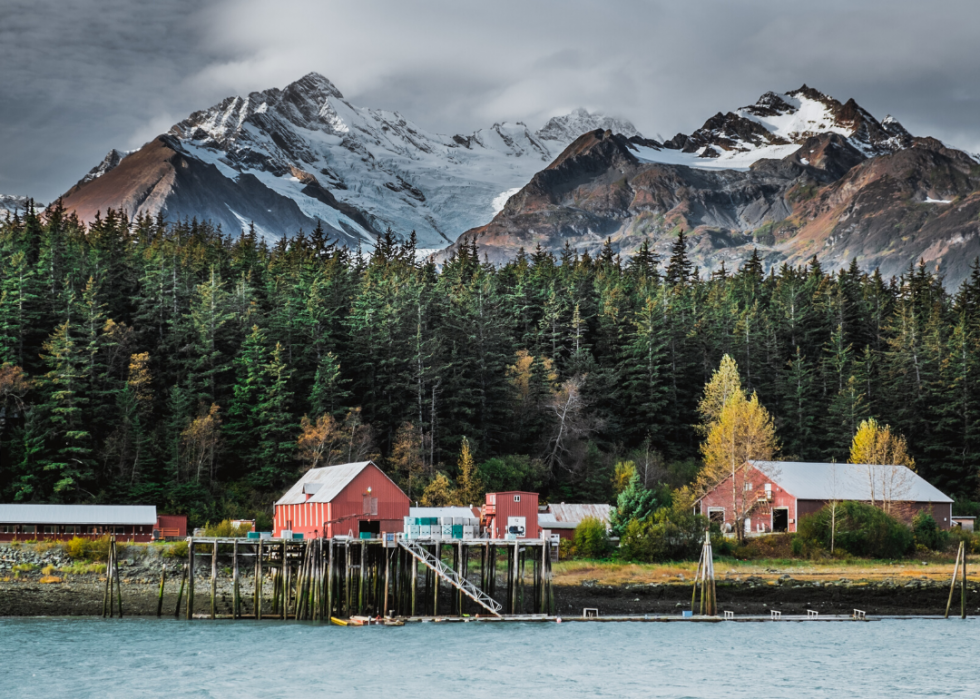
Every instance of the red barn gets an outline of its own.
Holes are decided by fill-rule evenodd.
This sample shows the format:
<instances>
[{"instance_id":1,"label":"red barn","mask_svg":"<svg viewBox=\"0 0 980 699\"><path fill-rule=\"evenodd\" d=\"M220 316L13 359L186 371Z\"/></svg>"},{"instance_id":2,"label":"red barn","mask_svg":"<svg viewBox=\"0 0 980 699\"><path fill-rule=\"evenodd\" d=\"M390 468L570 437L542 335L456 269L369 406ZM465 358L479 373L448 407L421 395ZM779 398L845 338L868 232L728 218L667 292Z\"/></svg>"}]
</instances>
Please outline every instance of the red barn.
<instances>
[{"instance_id":1,"label":"red barn","mask_svg":"<svg viewBox=\"0 0 980 699\"><path fill-rule=\"evenodd\" d=\"M908 522L920 511L929 512L943 529L950 529L952 520L952 500L908 468L895 465L885 465L749 461L736 472L734 487L731 474L709 491L695 504L696 512L721 525L724 530L733 531L736 526L743 526L746 534L777 532L796 532L799 519L816 512L831 501L856 501L885 506L894 515Z\"/></svg>"},{"instance_id":2,"label":"red barn","mask_svg":"<svg viewBox=\"0 0 980 699\"><path fill-rule=\"evenodd\" d=\"M513 534L518 538L540 538L540 532L538 521L538 494L524 491L510 491L497 493L487 493L482 512L483 525L491 539L504 539L508 533Z\"/></svg>"},{"instance_id":3,"label":"red barn","mask_svg":"<svg viewBox=\"0 0 980 699\"><path fill-rule=\"evenodd\" d=\"M384 472L370 461L311 469L301 477L275 505L273 536L280 537L285 530L303 534L305 538L331 537L348 534L357 537L363 533L378 535L384 532L399 532L403 530L405 517L409 515L410 499Z\"/></svg>"}]
</instances>

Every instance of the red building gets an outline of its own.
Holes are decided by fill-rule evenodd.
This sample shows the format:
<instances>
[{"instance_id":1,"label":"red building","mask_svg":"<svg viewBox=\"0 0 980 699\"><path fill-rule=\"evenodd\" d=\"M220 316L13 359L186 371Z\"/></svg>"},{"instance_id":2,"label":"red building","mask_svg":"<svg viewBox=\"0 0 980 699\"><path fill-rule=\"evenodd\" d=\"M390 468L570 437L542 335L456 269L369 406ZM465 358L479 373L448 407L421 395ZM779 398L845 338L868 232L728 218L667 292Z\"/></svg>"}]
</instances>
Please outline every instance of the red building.
<instances>
[{"instance_id":1,"label":"red building","mask_svg":"<svg viewBox=\"0 0 980 699\"><path fill-rule=\"evenodd\" d=\"M0 504L0 541L23 540L67 540L77 537L98 538L107 535L114 535L121 541L144 542L151 541L158 522L155 506L129 505L64 505L42 504ZM184 530L186 535L186 517Z\"/></svg>"},{"instance_id":2,"label":"red building","mask_svg":"<svg viewBox=\"0 0 980 699\"><path fill-rule=\"evenodd\" d=\"M735 526L741 526L747 535L774 532L796 532L799 519L816 512L828 503L836 501L856 501L885 506L894 515L908 522L920 511L929 512L943 529L950 529L952 521L952 500L905 466L885 465L749 461L736 472L733 490L733 479L730 474L695 503L696 511L722 526L724 531L734 531Z\"/></svg>"},{"instance_id":3,"label":"red building","mask_svg":"<svg viewBox=\"0 0 980 699\"><path fill-rule=\"evenodd\" d=\"M509 534L514 534L518 538L540 538L540 529L538 523L538 494L524 491L509 491L505 492L486 494L486 502L482 509L482 525L490 538L503 539Z\"/></svg>"},{"instance_id":4,"label":"red building","mask_svg":"<svg viewBox=\"0 0 980 699\"><path fill-rule=\"evenodd\" d=\"M276 502L273 535L279 538L285 530L303 534L305 538L328 537L348 535L356 537L363 533L378 535L384 532L402 532L405 518L409 515L409 498L386 474L371 461L362 462L311 469Z\"/></svg>"},{"instance_id":5,"label":"red building","mask_svg":"<svg viewBox=\"0 0 980 699\"><path fill-rule=\"evenodd\" d=\"M180 538L185 538L187 535L187 515L159 515L157 519L157 523L154 531L157 539Z\"/></svg>"}]
</instances>

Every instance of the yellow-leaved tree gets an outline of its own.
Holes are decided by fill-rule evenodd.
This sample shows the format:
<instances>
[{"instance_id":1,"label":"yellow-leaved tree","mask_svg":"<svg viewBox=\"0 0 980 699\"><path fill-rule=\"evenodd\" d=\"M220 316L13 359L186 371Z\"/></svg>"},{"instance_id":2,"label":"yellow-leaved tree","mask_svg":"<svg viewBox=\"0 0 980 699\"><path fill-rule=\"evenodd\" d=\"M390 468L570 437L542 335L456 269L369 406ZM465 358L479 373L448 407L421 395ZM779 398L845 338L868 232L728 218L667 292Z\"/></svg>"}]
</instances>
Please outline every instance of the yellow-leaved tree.
<instances>
[{"instance_id":1,"label":"yellow-leaved tree","mask_svg":"<svg viewBox=\"0 0 980 699\"><path fill-rule=\"evenodd\" d=\"M850 464L868 464L867 473L872 505L881 505L884 510L895 514L896 503L903 501L908 495L914 479L915 461L908 452L905 438L897 433L893 433L889 425L882 426L873 418L868 418L861 423L852 441L849 459Z\"/></svg>"},{"instance_id":2,"label":"yellow-leaved tree","mask_svg":"<svg viewBox=\"0 0 980 699\"><path fill-rule=\"evenodd\" d=\"M732 498L731 512L726 514L726 521L733 523L738 537L743 537L745 519L759 502L759 495L746 467L748 461L772 462L778 452L778 443L772 418L755 393L746 398L739 379L737 365L730 356L725 355L720 366L706 386L705 395L699 406L703 421L701 429L706 438L701 447L704 466L695 485L699 496L729 478ZM776 476L775 467L771 463L758 467L769 479Z\"/></svg>"},{"instance_id":3,"label":"yellow-leaved tree","mask_svg":"<svg viewBox=\"0 0 980 699\"><path fill-rule=\"evenodd\" d=\"M908 454L906 440L901 434L893 433L889 425L882 426L873 418L868 418L861 423L852 441L849 462L853 464L902 465L914 470L915 464L914 459Z\"/></svg>"},{"instance_id":4,"label":"yellow-leaved tree","mask_svg":"<svg viewBox=\"0 0 980 699\"><path fill-rule=\"evenodd\" d=\"M456 495L451 483L445 474L439 473L436 476L424 490L422 494L421 501L422 506L427 507L442 507L452 505L456 500Z\"/></svg>"},{"instance_id":5,"label":"yellow-leaved tree","mask_svg":"<svg viewBox=\"0 0 980 699\"><path fill-rule=\"evenodd\" d=\"M457 488L455 494L456 503L463 506L481 505L485 496L485 488L474 461L467 438L463 437L458 464L459 472L457 479Z\"/></svg>"},{"instance_id":6,"label":"yellow-leaved tree","mask_svg":"<svg viewBox=\"0 0 980 699\"><path fill-rule=\"evenodd\" d=\"M612 478L613 490L617 496L627 488L633 476L637 474L637 469L634 461L628 460L617 462L614 467L614 473Z\"/></svg>"}]
</instances>

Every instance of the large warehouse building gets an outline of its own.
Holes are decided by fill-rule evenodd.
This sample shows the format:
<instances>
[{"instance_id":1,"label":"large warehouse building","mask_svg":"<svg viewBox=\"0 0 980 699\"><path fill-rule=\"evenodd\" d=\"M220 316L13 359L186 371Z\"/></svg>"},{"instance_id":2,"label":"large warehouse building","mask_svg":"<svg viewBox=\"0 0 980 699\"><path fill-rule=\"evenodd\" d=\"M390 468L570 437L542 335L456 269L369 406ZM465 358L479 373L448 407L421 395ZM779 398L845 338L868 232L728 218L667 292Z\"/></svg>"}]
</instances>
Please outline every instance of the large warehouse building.
<instances>
[{"instance_id":1,"label":"large warehouse building","mask_svg":"<svg viewBox=\"0 0 980 699\"><path fill-rule=\"evenodd\" d=\"M405 517L410 514L409 497L372 461L361 462L316 468L305 473L275 504L274 527L273 535L278 538L285 532L301 533L307 538L328 537L348 535L356 537L364 533L378 535L384 532L399 532L403 530Z\"/></svg>"}]
</instances>

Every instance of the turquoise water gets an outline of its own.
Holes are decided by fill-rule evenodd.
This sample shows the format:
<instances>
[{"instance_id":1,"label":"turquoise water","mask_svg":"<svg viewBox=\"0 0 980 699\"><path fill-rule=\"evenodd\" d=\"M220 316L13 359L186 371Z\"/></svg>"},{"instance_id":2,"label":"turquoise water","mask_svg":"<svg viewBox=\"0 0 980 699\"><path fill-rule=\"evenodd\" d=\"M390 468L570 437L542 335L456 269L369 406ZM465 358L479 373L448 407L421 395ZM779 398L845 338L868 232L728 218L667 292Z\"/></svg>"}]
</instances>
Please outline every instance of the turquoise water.
<instances>
[{"instance_id":1,"label":"turquoise water","mask_svg":"<svg viewBox=\"0 0 980 699\"><path fill-rule=\"evenodd\" d=\"M978 620L903 620L870 622L688 623L413 624L397 628L374 627L346 628L298 623L123 619L42 618L38 619L0 619L0 697L412 697L468 699L478 697L711 697L716 698L980 696L980 678L975 655L980 629Z\"/></svg>"}]
</instances>

